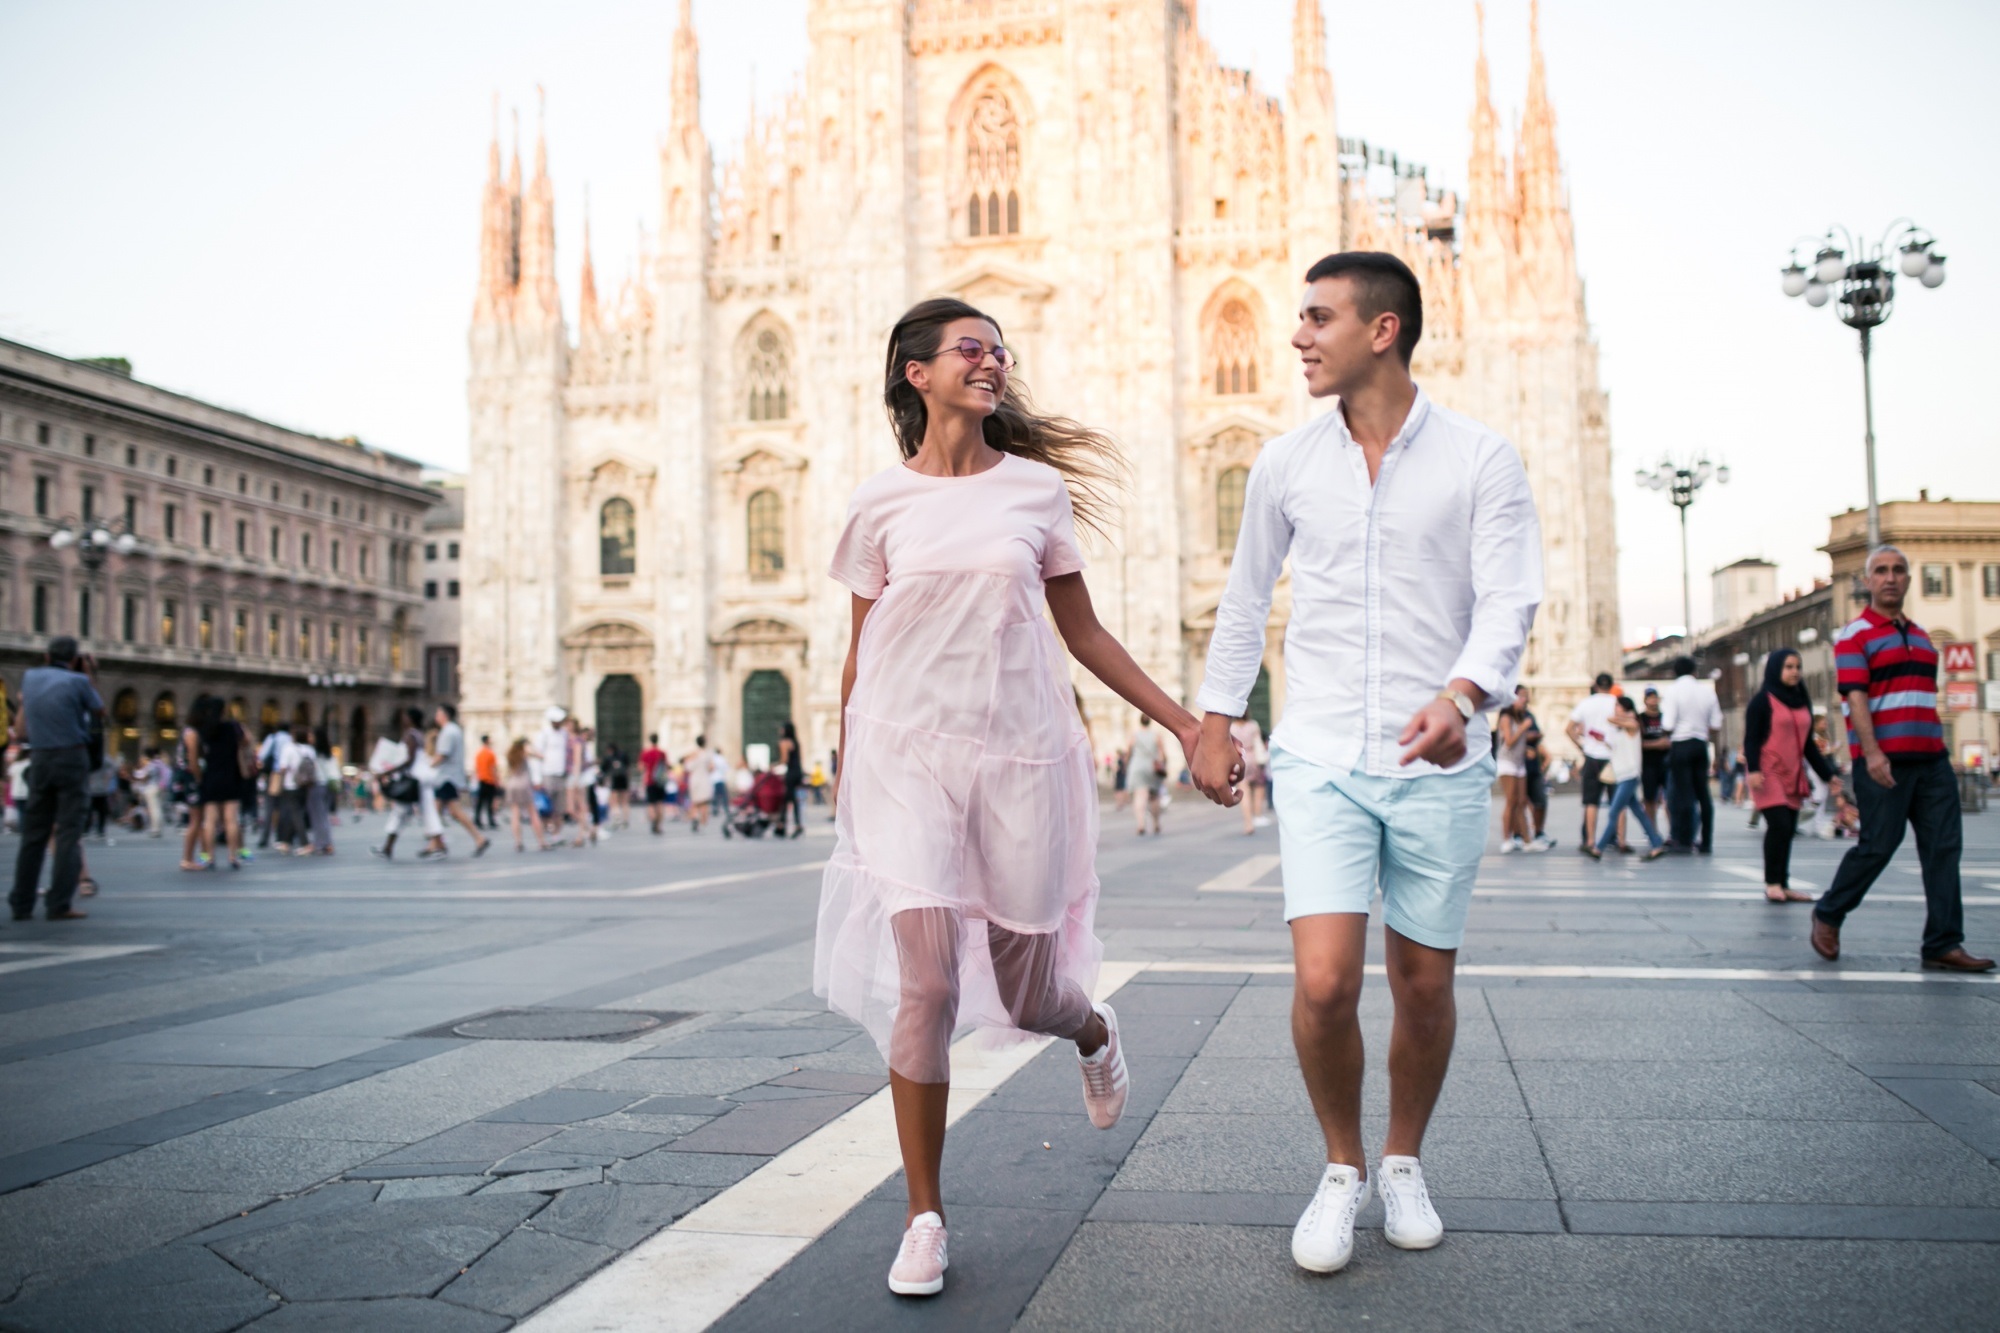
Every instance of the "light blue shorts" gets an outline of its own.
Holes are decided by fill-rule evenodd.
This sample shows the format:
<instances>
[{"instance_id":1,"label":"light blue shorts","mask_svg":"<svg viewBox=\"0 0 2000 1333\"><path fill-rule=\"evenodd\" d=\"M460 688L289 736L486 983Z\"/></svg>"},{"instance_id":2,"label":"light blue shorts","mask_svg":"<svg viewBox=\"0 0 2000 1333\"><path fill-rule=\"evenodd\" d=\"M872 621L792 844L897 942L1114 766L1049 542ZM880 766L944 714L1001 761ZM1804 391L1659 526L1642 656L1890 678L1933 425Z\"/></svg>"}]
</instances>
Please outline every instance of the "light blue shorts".
<instances>
[{"instance_id":1,"label":"light blue shorts","mask_svg":"<svg viewBox=\"0 0 2000 1333\"><path fill-rule=\"evenodd\" d=\"M1337 772L1285 751L1273 750L1270 763L1274 807L1278 822L1286 920L1322 913L1367 914L1378 883L1383 893L1385 924L1410 940L1437 949L1456 949L1461 945L1471 896L1488 830L1494 760L1484 756L1462 772L1401 779Z\"/></svg>"}]
</instances>

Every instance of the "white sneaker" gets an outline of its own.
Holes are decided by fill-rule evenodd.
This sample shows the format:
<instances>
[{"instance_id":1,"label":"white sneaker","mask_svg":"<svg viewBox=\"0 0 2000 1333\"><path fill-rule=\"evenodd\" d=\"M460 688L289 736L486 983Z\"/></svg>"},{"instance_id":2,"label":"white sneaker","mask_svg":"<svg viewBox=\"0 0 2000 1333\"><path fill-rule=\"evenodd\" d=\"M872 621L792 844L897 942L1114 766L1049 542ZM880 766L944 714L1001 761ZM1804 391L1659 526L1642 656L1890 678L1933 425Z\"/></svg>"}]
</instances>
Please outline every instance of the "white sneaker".
<instances>
[{"instance_id":1,"label":"white sneaker","mask_svg":"<svg viewBox=\"0 0 2000 1333\"><path fill-rule=\"evenodd\" d=\"M947 1231L938 1213L926 1211L913 1219L906 1231L888 1277L889 1289L898 1295L932 1295L941 1291L948 1266Z\"/></svg>"},{"instance_id":2,"label":"white sneaker","mask_svg":"<svg viewBox=\"0 0 2000 1333\"><path fill-rule=\"evenodd\" d=\"M1519 850L1524 846L1519 836L1510 836L1502 841L1498 849L1501 854L1509 854Z\"/></svg>"},{"instance_id":3,"label":"white sneaker","mask_svg":"<svg viewBox=\"0 0 2000 1333\"><path fill-rule=\"evenodd\" d=\"M1384 1156L1378 1170L1385 1213L1384 1235L1389 1244L1408 1250L1424 1250L1435 1246L1443 1239L1444 1229L1430 1202L1419 1160L1409 1156Z\"/></svg>"},{"instance_id":4,"label":"white sneaker","mask_svg":"<svg viewBox=\"0 0 2000 1333\"><path fill-rule=\"evenodd\" d=\"M1538 852L1547 852L1557 848L1556 840L1545 834L1537 835L1529 845L1528 850Z\"/></svg>"},{"instance_id":5,"label":"white sneaker","mask_svg":"<svg viewBox=\"0 0 2000 1333\"><path fill-rule=\"evenodd\" d=\"M1350 1165L1327 1164L1313 1200L1295 1226L1292 1244L1293 1259L1299 1266L1313 1272L1330 1273L1342 1270L1352 1258L1355 1217L1370 1198L1371 1182Z\"/></svg>"},{"instance_id":6,"label":"white sneaker","mask_svg":"<svg viewBox=\"0 0 2000 1333\"><path fill-rule=\"evenodd\" d=\"M1104 1020L1107 1032L1106 1043L1089 1057L1079 1056L1087 1114L1095 1127L1108 1130L1118 1123L1126 1103L1129 1089L1129 1078L1121 1047L1116 1015L1108 1004L1098 1003L1093 1008Z\"/></svg>"}]
</instances>

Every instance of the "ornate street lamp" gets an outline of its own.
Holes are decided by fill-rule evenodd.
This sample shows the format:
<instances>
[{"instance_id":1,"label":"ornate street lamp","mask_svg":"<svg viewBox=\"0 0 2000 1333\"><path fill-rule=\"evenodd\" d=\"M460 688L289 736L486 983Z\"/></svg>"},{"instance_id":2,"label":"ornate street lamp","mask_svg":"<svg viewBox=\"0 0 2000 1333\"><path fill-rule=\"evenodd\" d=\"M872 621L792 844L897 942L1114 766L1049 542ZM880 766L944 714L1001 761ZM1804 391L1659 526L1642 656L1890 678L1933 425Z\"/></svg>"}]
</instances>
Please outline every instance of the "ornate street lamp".
<instances>
[{"instance_id":1,"label":"ornate street lamp","mask_svg":"<svg viewBox=\"0 0 2000 1333\"><path fill-rule=\"evenodd\" d=\"M47 536L48 545L57 552L75 547L84 572L87 591L100 588L103 568L108 555L115 552L121 556L130 556L140 551L143 543L127 526L123 518L83 521L66 517ZM93 615L82 617L79 639L90 638Z\"/></svg>"},{"instance_id":2,"label":"ornate street lamp","mask_svg":"<svg viewBox=\"0 0 2000 1333\"><path fill-rule=\"evenodd\" d=\"M1906 219L1897 219L1872 246L1837 225L1820 238L1804 238L1794 244L1791 262L1781 270L1781 286L1786 297L1803 297L1807 304L1817 308L1833 300L1842 321L1859 332L1864 378L1864 395L1868 549L1872 551L1881 544L1872 417L1871 330L1886 321L1893 309L1895 269L1933 290L1945 281L1945 256L1937 250L1935 236ZM1815 248L1810 264L1801 261L1807 246Z\"/></svg>"},{"instance_id":3,"label":"ornate street lamp","mask_svg":"<svg viewBox=\"0 0 2000 1333\"><path fill-rule=\"evenodd\" d=\"M1654 491L1666 491L1680 518L1684 619L1684 638L1691 645L1693 640L1688 544L1687 512L1697 492L1711 480L1719 484L1728 484L1731 469L1725 464L1716 466L1705 457L1680 465L1664 458L1653 470L1639 469L1636 474L1637 484Z\"/></svg>"}]
</instances>

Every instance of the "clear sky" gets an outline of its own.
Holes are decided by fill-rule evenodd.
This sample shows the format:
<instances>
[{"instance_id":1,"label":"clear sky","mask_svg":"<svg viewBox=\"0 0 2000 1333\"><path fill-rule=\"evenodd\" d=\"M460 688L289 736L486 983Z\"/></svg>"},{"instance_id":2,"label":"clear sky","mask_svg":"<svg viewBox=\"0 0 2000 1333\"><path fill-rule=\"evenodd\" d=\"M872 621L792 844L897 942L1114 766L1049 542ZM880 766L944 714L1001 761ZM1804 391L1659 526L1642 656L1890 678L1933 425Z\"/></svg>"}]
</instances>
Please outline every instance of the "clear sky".
<instances>
[{"instance_id":1,"label":"clear sky","mask_svg":"<svg viewBox=\"0 0 2000 1333\"><path fill-rule=\"evenodd\" d=\"M476 276L478 203L494 93L534 132L536 84L544 86L564 296L573 306L586 183L600 288L609 297L657 210L654 148L665 123L674 0L305 4L0 0L0 126L0 334L72 355L125 355L140 377L326 435L351 434L430 462L465 463L465 331ZM1685 0L1670 6L1547 0L1541 26L1588 296L1610 390L1625 631L1681 620L1675 514L1663 496L1633 484L1635 466L1703 451L1733 467L1732 485L1704 492L1691 513L1697 623L1706 619L1707 569L1750 554L1777 560L1788 585L1822 574L1828 514L1863 500L1857 339L1832 314L1780 296L1776 274L1793 239L1838 222L1873 233L1905 214L1940 236L1951 279L1936 292L1902 283L1896 313L1877 339L1876 401L1882 495L2000 499L2000 427L1985 398L2000 360L1993 303L2000 269L2000 184L1990 139L2000 120L2000 5L1930 0L1890 4ZM1431 164L1434 183L1463 187L1475 38L1472 0L1327 0L1326 13L1341 128ZM732 152L753 97L774 97L803 66L805 0L696 0L708 130L720 156ZM1292 0L1206 0L1202 26L1227 60L1253 68L1268 91L1285 93ZM1511 125L1525 85L1527 0L1491 0L1487 28L1496 102Z\"/></svg>"}]
</instances>

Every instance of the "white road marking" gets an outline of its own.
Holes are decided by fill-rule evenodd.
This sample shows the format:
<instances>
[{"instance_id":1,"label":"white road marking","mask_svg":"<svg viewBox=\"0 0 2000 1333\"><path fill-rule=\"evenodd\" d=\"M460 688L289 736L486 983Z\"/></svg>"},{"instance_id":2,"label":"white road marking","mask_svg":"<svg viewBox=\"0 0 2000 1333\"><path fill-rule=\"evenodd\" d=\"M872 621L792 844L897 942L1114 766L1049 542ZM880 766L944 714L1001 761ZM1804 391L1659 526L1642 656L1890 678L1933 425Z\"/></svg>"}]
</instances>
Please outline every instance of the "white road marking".
<instances>
[{"instance_id":1,"label":"white road marking","mask_svg":"<svg viewBox=\"0 0 2000 1333\"><path fill-rule=\"evenodd\" d=\"M1234 892L1283 893L1280 885L1263 886L1257 883L1280 864L1280 857L1276 854L1253 855L1197 886L1197 892Z\"/></svg>"},{"instance_id":2,"label":"white road marking","mask_svg":"<svg viewBox=\"0 0 2000 1333\"><path fill-rule=\"evenodd\" d=\"M27 955L11 961L0 961L0 974L16 972L66 964L99 960L158 950L160 945L80 946L45 946L9 943L0 945L0 954Z\"/></svg>"},{"instance_id":3,"label":"white road marking","mask_svg":"<svg viewBox=\"0 0 2000 1333\"><path fill-rule=\"evenodd\" d=\"M1823 969L1690 968L1600 965L1462 964L1455 969L1458 976L1521 978L1636 980L1663 980L1900 982L1921 983L1960 982L2000 984L2000 972L1976 974L1870 971ZM1291 975L1295 968L1290 962L1239 962L1155 960L1135 965L1142 970L1219 974ZM1364 970L1371 975L1387 975L1382 964L1367 964Z\"/></svg>"},{"instance_id":4,"label":"white road marking","mask_svg":"<svg viewBox=\"0 0 2000 1333\"><path fill-rule=\"evenodd\" d=\"M644 1327L651 1333L695 1333L719 1319L871 1193L901 1165L888 1089L882 1089L516 1327L519 1333L603 1333ZM948 1124L963 1116L1050 1044L1045 1037L993 1050L974 1036L953 1045ZM1102 963L1097 994L1109 995L1147 967L1146 963ZM883 1236L883 1263L892 1256L895 1236Z\"/></svg>"},{"instance_id":5,"label":"white road marking","mask_svg":"<svg viewBox=\"0 0 2000 1333\"><path fill-rule=\"evenodd\" d=\"M435 901L638 900L825 868L825 860L620 889L572 887L514 888L296 889L202 889L117 892L117 899L197 899L329 901Z\"/></svg>"},{"instance_id":6,"label":"white road marking","mask_svg":"<svg viewBox=\"0 0 2000 1333\"><path fill-rule=\"evenodd\" d=\"M1730 861L1717 861L1714 867L1726 874L1760 884L1765 882L1764 871L1761 865L1746 862ZM1791 887L1804 891L1817 891L1820 887L1815 883L1792 876L1790 880Z\"/></svg>"}]
</instances>

